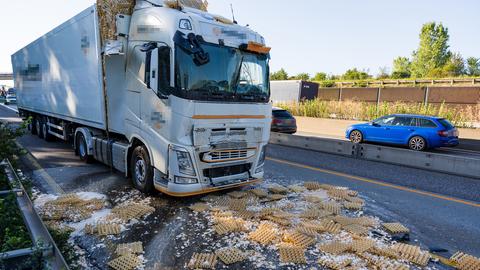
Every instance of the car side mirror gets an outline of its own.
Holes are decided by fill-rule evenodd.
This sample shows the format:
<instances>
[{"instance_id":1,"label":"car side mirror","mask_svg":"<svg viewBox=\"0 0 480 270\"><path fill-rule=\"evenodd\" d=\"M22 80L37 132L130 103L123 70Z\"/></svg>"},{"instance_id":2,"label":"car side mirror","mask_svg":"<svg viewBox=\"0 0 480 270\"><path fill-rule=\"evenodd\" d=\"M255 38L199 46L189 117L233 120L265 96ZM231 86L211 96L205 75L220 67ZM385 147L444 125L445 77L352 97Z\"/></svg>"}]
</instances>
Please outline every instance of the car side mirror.
<instances>
[{"instance_id":1,"label":"car side mirror","mask_svg":"<svg viewBox=\"0 0 480 270\"><path fill-rule=\"evenodd\" d=\"M381 125L377 123L373 122L370 124L375 127L380 127Z\"/></svg>"}]
</instances>

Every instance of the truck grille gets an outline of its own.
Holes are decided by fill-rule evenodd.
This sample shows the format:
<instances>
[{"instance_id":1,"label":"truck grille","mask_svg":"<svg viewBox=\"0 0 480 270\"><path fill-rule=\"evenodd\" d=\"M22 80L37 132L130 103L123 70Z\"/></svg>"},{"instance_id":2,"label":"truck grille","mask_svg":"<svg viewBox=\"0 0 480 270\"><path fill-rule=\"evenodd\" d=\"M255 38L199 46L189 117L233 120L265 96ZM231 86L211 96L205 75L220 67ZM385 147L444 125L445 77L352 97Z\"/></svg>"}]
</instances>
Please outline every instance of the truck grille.
<instances>
[{"instance_id":1,"label":"truck grille","mask_svg":"<svg viewBox=\"0 0 480 270\"><path fill-rule=\"evenodd\" d=\"M202 161L209 163L220 162L230 161L237 160L246 159L251 157L255 155L256 148L245 148L247 149L225 150L215 150L208 152L202 154L201 157Z\"/></svg>"},{"instance_id":2,"label":"truck grille","mask_svg":"<svg viewBox=\"0 0 480 270\"><path fill-rule=\"evenodd\" d=\"M251 168L251 164L244 164L240 165L225 167L215 168L205 169L203 172L205 177L211 178L215 178L229 176L236 175L248 172Z\"/></svg>"}]
</instances>

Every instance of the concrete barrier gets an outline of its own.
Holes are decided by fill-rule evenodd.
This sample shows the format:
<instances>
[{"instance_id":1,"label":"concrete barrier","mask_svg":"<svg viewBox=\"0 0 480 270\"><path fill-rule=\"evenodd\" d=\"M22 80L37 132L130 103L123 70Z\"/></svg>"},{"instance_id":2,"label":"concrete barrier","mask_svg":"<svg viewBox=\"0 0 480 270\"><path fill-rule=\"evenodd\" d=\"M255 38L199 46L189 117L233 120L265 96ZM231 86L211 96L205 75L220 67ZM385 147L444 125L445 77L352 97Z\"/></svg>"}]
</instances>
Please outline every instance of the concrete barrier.
<instances>
[{"instance_id":1,"label":"concrete barrier","mask_svg":"<svg viewBox=\"0 0 480 270\"><path fill-rule=\"evenodd\" d=\"M398 148L366 144L360 144L356 145L348 141L326 138L313 137L272 133L270 143L275 144L334 154L346 156L361 159L405 166L469 177L480 178L480 159L468 157L455 156L443 154L424 152L419 152L407 149Z\"/></svg>"},{"instance_id":2,"label":"concrete barrier","mask_svg":"<svg viewBox=\"0 0 480 270\"><path fill-rule=\"evenodd\" d=\"M270 143L275 144L311 150L328 153L341 155L355 157L358 152L357 147L352 143L348 141L344 141L335 139L314 137L294 135L283 134L279 133L271 133Z\"/></svg>"}]
</instances>

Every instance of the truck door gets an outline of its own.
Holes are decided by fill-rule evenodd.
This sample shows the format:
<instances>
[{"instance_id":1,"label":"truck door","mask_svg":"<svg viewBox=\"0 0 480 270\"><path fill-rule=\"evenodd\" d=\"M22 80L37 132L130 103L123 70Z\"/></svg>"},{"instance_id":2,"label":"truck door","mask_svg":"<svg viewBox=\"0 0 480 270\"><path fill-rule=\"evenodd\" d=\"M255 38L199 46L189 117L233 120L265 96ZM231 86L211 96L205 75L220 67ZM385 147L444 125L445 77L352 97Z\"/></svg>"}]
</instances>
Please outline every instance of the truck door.
<instances>
[{"instance_id":1,"label":"truck door","mask_svg":"<svg viewBox=\"0 0 480 270\"><path fill-rule=\"evenodd\" d=\"M125 121L127 125L131 125L135 128L140 128L141 116L141 94L146 88L146 82L148 78L146 78L145 65L145 61L146 53L141 50L143 46L139 45L135 45L129 52L129 55L127 65L127 91L126 104L128 108L125 114Z\"/></svg>"}]
</instances>

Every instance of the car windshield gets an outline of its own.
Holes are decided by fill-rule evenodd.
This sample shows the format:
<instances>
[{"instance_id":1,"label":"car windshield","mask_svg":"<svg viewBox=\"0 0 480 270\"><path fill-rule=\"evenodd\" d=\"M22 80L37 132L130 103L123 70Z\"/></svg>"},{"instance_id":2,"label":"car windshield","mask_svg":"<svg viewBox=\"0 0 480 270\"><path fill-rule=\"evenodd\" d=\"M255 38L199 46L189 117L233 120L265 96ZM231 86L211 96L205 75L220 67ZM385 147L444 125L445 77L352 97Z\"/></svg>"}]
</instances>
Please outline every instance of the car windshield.
<instances>
[{"instance_id":1,"label":"car windshield","mask_svg":"<svg viewBox=\"0 0 480 270\"><path fill-rule=\"evenodd\" d=\"M276 118L292 118L292 116L288 111L284 110L274 110L273 112L273 116Z\"/></svg>"},{"instance_id":2,"label":"car windshield","mask_svg":"<svg viewBox=\"0 0 480 270\"><path fill-rule=\"evenodd\" d=\"M176 45L175 78L175 88L179 96L189 99L198 100L216 100L242 102L269 102L268 56L263 55L248 53L235 48L228 47L210 44L202 43L201 48L204 52L208 54L208 62L200 64L196 62L193 55L189 51L184 49L180 46Z\"/></svg>"},{"instance_id":3,"label":"car windshield","mask_svg":"<svg viewBox=\"0 0 480 270\"><path fill-rule=\"evenodd\" d=\"M7 94L10 95L15 95L15 90L13 89L9 89Z\"/></svg>"}]
</instances>

